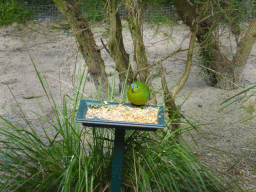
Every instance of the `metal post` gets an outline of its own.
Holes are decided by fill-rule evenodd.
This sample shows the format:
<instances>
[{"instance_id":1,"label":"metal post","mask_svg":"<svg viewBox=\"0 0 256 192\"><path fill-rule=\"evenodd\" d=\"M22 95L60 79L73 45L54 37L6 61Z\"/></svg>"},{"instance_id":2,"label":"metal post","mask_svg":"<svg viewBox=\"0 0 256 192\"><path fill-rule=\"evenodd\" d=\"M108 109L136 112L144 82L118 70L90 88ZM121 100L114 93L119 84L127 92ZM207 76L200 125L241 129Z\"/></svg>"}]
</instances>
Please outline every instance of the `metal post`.
<instances>
[{"instance_id":1,"label":"metal post","mask_svg":"<svg viewBox=\"0 0 256 192\"><path fill-rule=\"evenodd\" d=\"M120 192L121 190L122 169L123 165L123 159L124 147L125 129L117 129L116 127L115 131L114 150L113 154L112 167L112 171L111 188L111 192Z\"/></svg>"}]
</instances>

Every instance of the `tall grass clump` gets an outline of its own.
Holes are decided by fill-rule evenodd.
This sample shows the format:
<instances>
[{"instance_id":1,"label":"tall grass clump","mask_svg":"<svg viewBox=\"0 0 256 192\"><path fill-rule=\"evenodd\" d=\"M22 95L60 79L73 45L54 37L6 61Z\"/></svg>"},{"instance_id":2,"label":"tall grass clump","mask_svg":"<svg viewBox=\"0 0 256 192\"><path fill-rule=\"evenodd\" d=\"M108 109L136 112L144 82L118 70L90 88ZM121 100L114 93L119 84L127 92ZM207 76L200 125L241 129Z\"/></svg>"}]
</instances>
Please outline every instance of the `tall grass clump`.
<instances>
[{"instance_id":1,"label":"tall grass clump","mask_svg":"<svg viewBox=\"0 0 256 192\"><path fill-rule=\"evenodd\" d=\"M9 1L0 0L0 28L4 25L10 24L15 22L18 23L23 23L28 20L33 19L34 12L28 9L21 5L19 7L17 4L14 0L7 0Z\"/></svg>"},{"instance_id":2,"label":"tall grass clump","mask_svg":"<svg viewBox=\"0 0 256 192\"><path fill-rule=\"evenodd\" d=\"M113 130L99 128L83 127L75 121L80 99L89 99L85 96L85 86L86 82L85 73L86 66L83 70L79 66L76 91L74 99L68 95L64 95L62 101L62 105L58 106L51 93L47 88L48 84L39 71L31 58L35 70L47 97L55 109L55 124L38 112L33 112L38 115L38 120L41 124L41 129L44 136L39 135L19 107L28 128L17 126L11 121L0 115L0 135L2 135L0 142L0 160L0 192L19 191L41 191L45 192L70 191L84 192L91 191L110 191L111 181L111 174L113 150ZM122 181L122 191L139 191L143 192L156 191L189 191L193 192L198 191L222 191L226 191L230 186L228 182L223 177L217 176L211 171L200 163L188 146L185 147L174 140L169 125L173 119L166 119L166 129L156 132L155 139L152 139L147 132L135 131L131 130L126 132L125 142L124 163ZM47 130L45 126L46 123L50 125L51 131ZM39 108L42 108L41 104L37 101Z\"/></svg>"}]
</instances>

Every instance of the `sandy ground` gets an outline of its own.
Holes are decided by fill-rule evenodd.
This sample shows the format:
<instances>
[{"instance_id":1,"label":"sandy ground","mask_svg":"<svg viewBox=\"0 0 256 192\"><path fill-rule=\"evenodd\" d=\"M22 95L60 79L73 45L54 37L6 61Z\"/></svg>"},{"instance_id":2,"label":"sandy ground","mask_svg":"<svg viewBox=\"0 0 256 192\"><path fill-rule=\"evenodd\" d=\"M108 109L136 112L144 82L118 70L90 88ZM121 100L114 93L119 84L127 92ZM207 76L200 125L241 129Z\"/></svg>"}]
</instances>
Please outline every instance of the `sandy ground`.
<instances>
[{"instance_id":1,"label":"sandy ground","mask_svg":"<svg viewBox=\"0 0 256 192\"><path fill-rule=\"evenodd\" d=\"M43 136L41 128L36 120L37 116L30 111L40 112L54 123L54 111L45 95L30 58L28 50L39 71L43 72L55 99L60 106L62 95L67 94L74 97L74 71L78 71L75 63L85 66L85 62L78 51L75 40L71 32L60 30L53 30L50 26L54 24L53 21L35 21L29 23L26 27L15 24L0 29L0 114L10 120L15 121L22 120L22 115L12 95L7 86L8 85L27 118L29 118L35 130ZM240 122L254 113L255 100L254 96L244 103L238 102L218 112L223 101L243 90L243 89L228 91L206 86L199 74L199 68L195 65L193 65L188 81L176 100L179 106L191 92L191 94L181 108L182 113L195 124L200 125L200 135L196 131L192 131L194 138L198 145L195 151L199 158L225 172L239 179L239 183L245 188L256 187L256 181L254 171L256 154L255 150L254 141L256 135L255 122L255 118L242 123ZM181 24L177 24L172 29L165 27L159 27L159 34L156 27L148 26L144 26L144 40L148 57L148 62L150 65L178 48L183 41L182 48L188 48L189 38L184 39L189 32L188 28ZM169 58L163 62L167 74L166 75L169 89L171 89L183 74L185 67L185 62L179 59L186 59L186 52L182 52L175 55L176 58ZM256 82L256 70L254 57L250 57L244 70L245 84ZM230 39L228 33L222 37L223 49L228 55L232 49L229 48L230 42L233 46L232 51L235 51L234 43L234 39ZM96 25L93 29L98 46L102 46L98 38L103 37L104 40L105 25ZM112 66L115 64L105 50L102 50L102 57L105 61L107 73L114 72ZM126 51L130 54L132 51L131 35L126 27L123 32ZM160 83L160 77L156 70L151 71L156 75L153 81L154 88L161 91ZM240 158L233 154L243 155L253 160L241 160L234 169L228 170L232 164ZM91 99L91 87L89 81L86 85L86 90L85 94ZM191 146L196 146L189 135L185 132L184 137ZM37 98L43 107L42 112L35 99L30 96L41 96ZM226 151L228 153L218 153L210 148L215 148ZM171 33L171 39L167 40L163 33ZM115 88L118 94L118 78ZM109 77L110 83L114 80L114 76ZM251 54L255 54L256 50L254 46ZM25 122L21 121L19 123L25 126ZM161 103L161 97L157 99ZM195 56L194 61L198 63ZM251 108L252 113L249 112ZM59 81L60 78L63 82Z\"/></svg>"}]
</instances>

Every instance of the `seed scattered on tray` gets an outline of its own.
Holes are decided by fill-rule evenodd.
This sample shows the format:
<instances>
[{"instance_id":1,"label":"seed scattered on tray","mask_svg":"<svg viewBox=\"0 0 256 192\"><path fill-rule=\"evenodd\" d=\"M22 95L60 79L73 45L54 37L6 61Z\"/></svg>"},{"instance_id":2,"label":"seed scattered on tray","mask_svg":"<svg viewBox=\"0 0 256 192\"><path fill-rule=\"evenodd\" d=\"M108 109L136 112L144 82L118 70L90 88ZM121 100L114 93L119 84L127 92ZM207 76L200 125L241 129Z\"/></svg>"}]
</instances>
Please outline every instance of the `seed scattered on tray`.
<instances>
[{"instance_id":1,"label":"seed scattered on tray","mask_svg":"<svg viewBox=\"0 0 256 192\"><path fill-rule=\"evenodd\" d=\"M119 105L115 105L117 106L102 106L96 107L94 106L89 108L88 110L85 118L90 119L98 119L105 120L120 121L131 122L142 123L146 123L157 124L158 116L158 108L149 107L145 107L144 109L137 107L139 108L134 108L127 106Z\"/></svg>"}]
</instances>

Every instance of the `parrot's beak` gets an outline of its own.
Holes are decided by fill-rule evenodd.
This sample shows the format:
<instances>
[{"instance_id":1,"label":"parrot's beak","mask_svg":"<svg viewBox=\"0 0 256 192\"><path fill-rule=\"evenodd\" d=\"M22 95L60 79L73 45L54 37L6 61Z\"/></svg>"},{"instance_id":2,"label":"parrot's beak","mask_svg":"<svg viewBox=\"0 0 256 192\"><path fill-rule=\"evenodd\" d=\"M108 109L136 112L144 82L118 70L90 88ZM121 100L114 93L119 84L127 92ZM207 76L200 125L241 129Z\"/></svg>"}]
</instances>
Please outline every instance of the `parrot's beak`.
<instances>
[{"instance_id":1,"label":"parrot's beak","mask_svg":"<svg viewBox=\"0 0 256 192\"><path fill-rule=\"evenodd\" d=\"M131 89L133 93L134 91L134 87L137 87L138 89L138 86L134 84L131 84Z\"/></svg>"}]
</instances>

